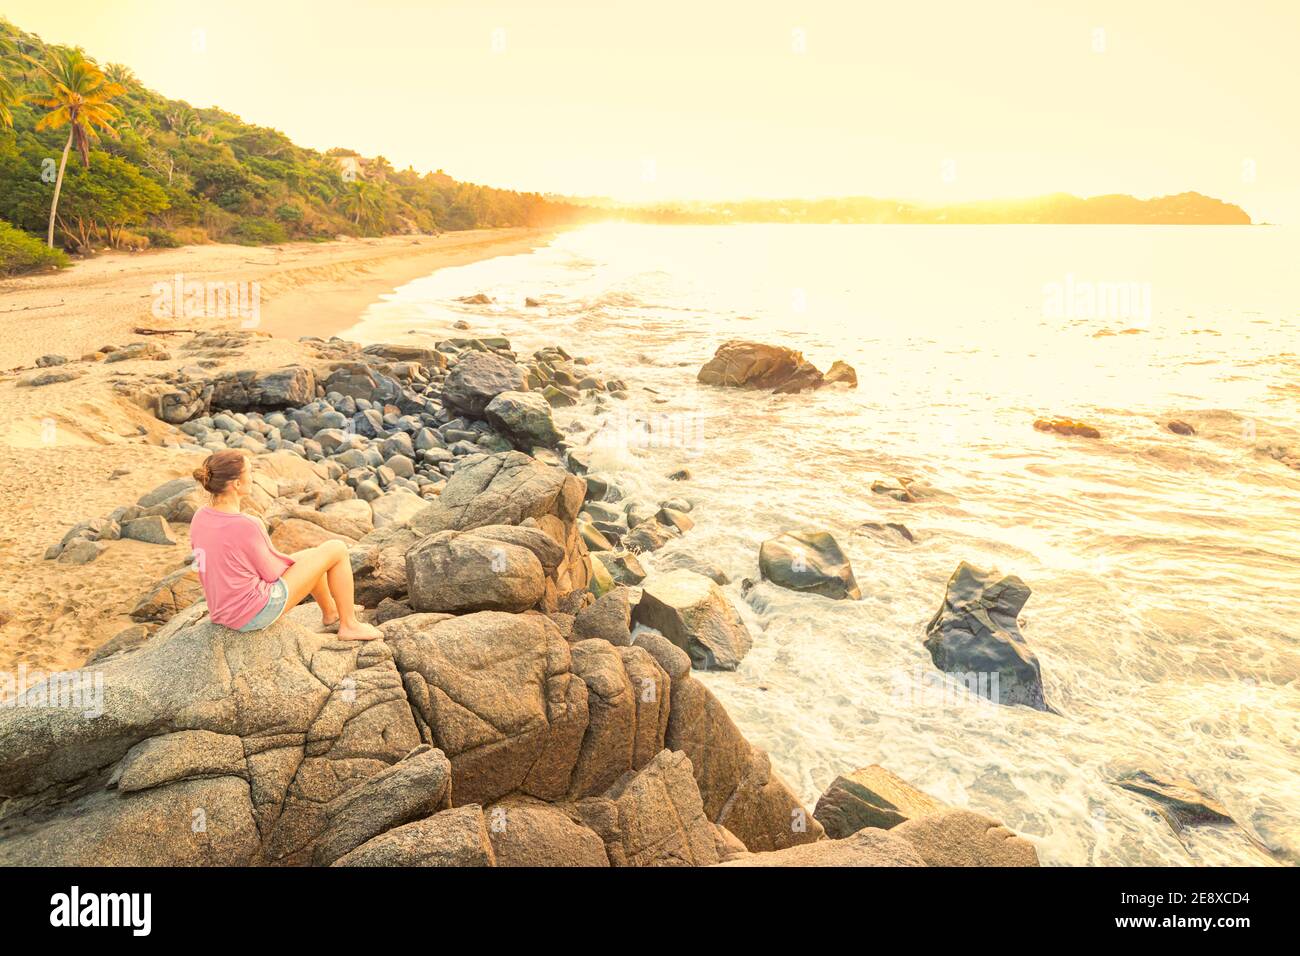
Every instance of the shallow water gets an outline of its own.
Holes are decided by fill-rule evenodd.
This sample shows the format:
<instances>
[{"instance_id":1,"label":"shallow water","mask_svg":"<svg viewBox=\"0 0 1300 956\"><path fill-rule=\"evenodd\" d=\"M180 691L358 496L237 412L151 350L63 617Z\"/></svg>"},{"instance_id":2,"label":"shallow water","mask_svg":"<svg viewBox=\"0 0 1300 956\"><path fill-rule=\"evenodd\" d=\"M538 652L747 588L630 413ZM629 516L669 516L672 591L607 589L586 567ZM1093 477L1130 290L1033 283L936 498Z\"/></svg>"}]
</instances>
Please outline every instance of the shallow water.
<instances>
[{"instance_id":1,"label":"shallow water","mask_svg":"<svg viewBox=\"0 0 1300 956\"><path fill-rule=\"evenodd\" d=\"M521 356L552 342L590 358L601 376L625 378L633 396L557 413L579 441L599 426L597 466L651 502L684 493L697 502L694 530L670 547L709 557L732 576L728 592L753 630L755 646L737 672L702 674L742 728L810 805L836 774L877 762L945 801L986 812L1033 839L1045 864L1259 863L1271 859L1300 862L1300 473L1279 459L1299 458L1300 294L1292 278L1300 242L1283 228L804 226L670 227L607 225L565 233L543 250L440 271L373 305L348 337L372 341L451 335L450 323L465 318L478 333L505 333ZM959 560L1020 575L1033 590L1021 627L1040 660L1053 715L974 700L937 677L920 639ZM694 375L720 343L735 336L794 346L822 368L841 358L857 368L860 386L787 397L697 386ZM742 599L740 579L755 577L761 540L797 526L830 529L851 557L864 599L843 603L760 584ZM1202 828L1176 836L1141 798L1112 786L1109 768L1130 757L1161 773L1187 777L1226 806L1245 832ZM942 494L907 505L869 492L875 475L922 478ZM1100 442L1035 432L1031 421L1044 413L1081 418L1102 430ZM866 521L903 521L917 540L859 529ZM1196 437L1174 436L1162 426L1172 417L1192 422ZM499 306L461 306L454 298L483 291ZM682 485L664 476L684 464L695 477Z\"/></svg>"}]
</instances>

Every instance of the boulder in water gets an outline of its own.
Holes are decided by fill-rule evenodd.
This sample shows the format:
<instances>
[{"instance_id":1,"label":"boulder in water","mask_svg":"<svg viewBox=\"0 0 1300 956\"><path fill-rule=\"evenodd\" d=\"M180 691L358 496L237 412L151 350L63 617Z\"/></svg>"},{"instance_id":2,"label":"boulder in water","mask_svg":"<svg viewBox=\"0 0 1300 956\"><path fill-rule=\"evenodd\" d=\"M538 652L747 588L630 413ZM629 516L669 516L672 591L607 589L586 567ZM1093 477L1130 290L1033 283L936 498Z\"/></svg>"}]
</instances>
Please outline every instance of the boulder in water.
<instances>
[{"instance_id":1,"label":"boulder in water","mask_svg":"<svg viewBox=\"0 0 1300 956\"><path fill-rule=\"evenodd\" d=\"M1044 700L1039 662L1019 631L1017 617L1032 592L1016 575L997 578L995 573L982 571L963 561L948 581L944 602L927 627L924 643L936 665L945 672L966 676L974 691L977 687L999 703L1025 705L1040 710L1050 711Z\"/></svg>"},{"instance_id":2,"label":"boulder in water","mask_svg":"<svg viewBox=\"0 0 1300 956\"><path fill-rule=\"evenodd\" d=\"M1186 826L1235 824L1222 804L1198 790L1194 784L1185 779L1158 774L1130 761L1118 766L1114 781L1115 785L1139 795L1152 802L1174 832L1178 833Z\"/></svg>"},{"instance_id":3,"label":"boulder in water","mask_svg":"<svg viewBox=\"0 0 1300 956\"><path fill-rule=\"evenodd\" d=\"M759 557L760 569L763 577L782 587L797 591L810 592L834 599L861 599L861 593L854 576L849 560L831 534L823 531L789 532L762 543Z\"/></svg>"},{"instance_id":4,"label":"boulder in water","mask_svg":"<svg viewBox=\"0 0 1300 956\"><path fill-rule=\"evenodd\" d=\"M856 386L856 375L850 366L838 361L832 366L833 377L827 377L798 351L784 347L732 339L719 347L711 360L702 367L697 377L700 383L721 386L770 389L775 393L795 393L819 388L831 381L847 382Z\"/></svg>"}]
</instances>

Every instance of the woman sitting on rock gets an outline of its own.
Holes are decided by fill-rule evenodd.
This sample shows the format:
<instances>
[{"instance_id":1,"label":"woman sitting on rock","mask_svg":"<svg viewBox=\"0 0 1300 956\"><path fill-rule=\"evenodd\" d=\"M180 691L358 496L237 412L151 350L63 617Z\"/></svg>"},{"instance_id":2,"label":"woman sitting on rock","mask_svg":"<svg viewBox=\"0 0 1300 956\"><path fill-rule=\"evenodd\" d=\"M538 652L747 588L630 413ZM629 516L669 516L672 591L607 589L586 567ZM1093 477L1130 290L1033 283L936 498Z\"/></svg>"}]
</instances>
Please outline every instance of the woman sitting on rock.
<instances>
[{"instance_id":1,"label":"woman sitting on rock","mask_svg":"<svg viewBox=\"0 0 1300 956\"><path fill-rule=\"evenodd\" d=\"M260 519L241 513L241 499L252 491L251 457L244 451L231 449L212 453L192 475L212 497L212 505L198 509L191 522L191 542L211 621L242 632L263 630L311 593L321 610L324 626L345 640L370 640L383 636L376 628L357 619L353 602L354 585L347 547L336 539L286 556L273 546Z\"/></svg>"}]
</instances>

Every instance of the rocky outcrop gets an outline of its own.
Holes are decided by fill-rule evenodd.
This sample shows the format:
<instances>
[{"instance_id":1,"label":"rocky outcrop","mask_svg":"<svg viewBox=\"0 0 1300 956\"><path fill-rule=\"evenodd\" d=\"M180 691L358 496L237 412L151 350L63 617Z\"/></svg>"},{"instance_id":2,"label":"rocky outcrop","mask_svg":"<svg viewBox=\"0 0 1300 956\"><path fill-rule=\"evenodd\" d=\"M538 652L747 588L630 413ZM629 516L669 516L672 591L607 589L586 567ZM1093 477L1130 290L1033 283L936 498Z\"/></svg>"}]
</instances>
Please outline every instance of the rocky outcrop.
<instances>
[{"instance_id":1,"label":"rocky outcrop","mask_svg":"<svg viewBox=\"0 0 1300 956\"><path fill-rule=\"evenodd\" d=\"M640 772L628 775L601 797L580 801L575 807L587 826L602 838L611 864L617 866L706 866L720 862L714 827L705 814L701 796L692 773L691 761L683 754L662 750Z\"/></svg>"},{"instance_id":2,"label":"rocky outcrop","mask_svg":"<svg viewBox=\"0 0 1300 956\"><path fill-rule=\"evenodd\" d=\"M943 671L965 676L971 687L1001 704L1017 704L1050 711L1045 703L1039 661L1019 631L1017 617L1032 592L1017 576L997 577L994 573L981 571L962 561L948 582L944 602L927 627L924 644L936 665Z\"/></svg>"},{"instance_id":3,"label":"rocky outcrop","mask_svg":"<svg viewBox=\"0 0 1300 956\"><path fill-rule=\"evenodd\" d=\"M643 584L643 593L634 613L635 622L657 630L675 645L688 653L693 666L705 669L734 670L752 645L752 639L742 619L720 588L709 578L688 570L675 570L651 575Z\"/></svg>"},{"instance_id":4,"label":"rocky outcrop","mask_svg":"<svg viewBox=\"0 0 1300 956\"><path fill-rule=\"evenodd\" d=\"M791 393L819 388L831 381L856 384L856 375L850 366L838 361L833 366L834 377L829 379L797 351L784 347L732 339L719 347L710 361L703 366L698 374L698 381L703 384L722 386L769 389L777 393Z\"/></svg>"},{"instance_id":5,"label":"rocky outcrop","mask_svg":"<svg viewBox=\"0 0 1300 956\"><path fill-rule=\"evenodd\" d=\"M686 653L664 637L647 631L637 634L634 645L647 649L671 680L671 707L663 744L669 749L682 752L689 758L709 820L725 827L753 851L772 850L820 839L824 835L821 825L807 813L796 796L771 769L767 754L747 741L710 690L691 676L691 661Z\"/></svg>"},{"instance_id":6,"label":"rocky outcrop","mask_svg":"<svg viewBox=\"0 0 1300 956\"><path fill-rule=\"evenodd\" d=\"M759 561L762 577L784 588L817 594L834 599L861 599L861 594L848 559L830 532L789 532L763 542L760 550Z\"/></svg>"},{"instance_id":7,"label":"rocky outcrop","mask_svg":"<svg viewBox=\"0 0 1300 956\"><path fill-rule=\"evenodd\" d=\"M0 865L236 865L310 862L313 844L329 828L334 798L402 759L421 742L389 650L383 643L359 645L312 633L288 617L265 631L245 635L207 622L164 629L137 648L96 664L102 698L83 686L76 707L29 706L0 710L0 790L7 798L0 826ZM72 693L65 681L35 688L37 694ZM100 708L103 715L87 720L87 711Z\"/></svg>"}]
</instances>

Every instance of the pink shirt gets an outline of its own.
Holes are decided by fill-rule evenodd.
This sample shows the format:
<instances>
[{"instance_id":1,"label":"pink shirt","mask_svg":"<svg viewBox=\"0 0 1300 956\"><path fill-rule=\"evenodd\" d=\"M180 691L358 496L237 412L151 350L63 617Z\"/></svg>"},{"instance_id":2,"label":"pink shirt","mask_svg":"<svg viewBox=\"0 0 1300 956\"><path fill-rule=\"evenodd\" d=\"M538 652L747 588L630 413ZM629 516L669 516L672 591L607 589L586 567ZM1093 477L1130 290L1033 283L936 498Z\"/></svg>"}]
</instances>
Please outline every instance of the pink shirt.
<instances>
[{"instance_id":1,"label":"pink shirt","mask_svg":"<svg viewBox=\"0 0 1300 956\"><path fill-rule=\"evenodd\" d=\"M190 526L190 538L211 621L236 629L247 623L267 605L272 586L294 562L273 546L261 522L250 516L203 507L195 513Z\"/></svg>"}]
</instances>

